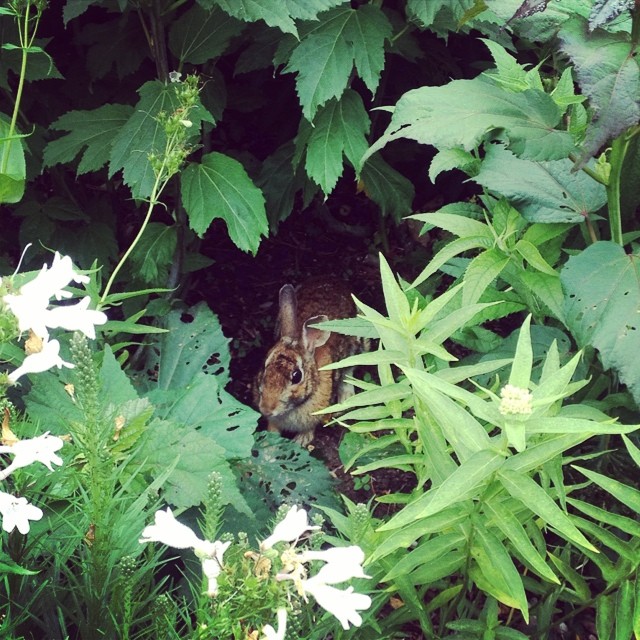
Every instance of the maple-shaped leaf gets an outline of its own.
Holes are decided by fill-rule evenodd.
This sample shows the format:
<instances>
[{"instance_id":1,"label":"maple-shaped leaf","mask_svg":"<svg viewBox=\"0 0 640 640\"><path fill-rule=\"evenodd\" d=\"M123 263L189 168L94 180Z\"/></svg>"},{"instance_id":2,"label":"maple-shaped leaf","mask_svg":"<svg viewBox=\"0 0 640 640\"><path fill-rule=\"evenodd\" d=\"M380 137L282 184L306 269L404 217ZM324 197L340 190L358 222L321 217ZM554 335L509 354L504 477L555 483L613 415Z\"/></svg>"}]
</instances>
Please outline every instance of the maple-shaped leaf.
<instances>
[{"instance_id":1,"label":"maple-shaped leaf","mask_svg":"<svg viewBox=\"0 0 640 640\"><path fill-rule=\"evenodd\" d=\"M347 90L339 100L333 99L320 109L312 125L305 120L301 120L301 128L309 130L297 138L306 142L306 159L305 168L310 178L318 184L326 195L330 194L343 170L343 154L353 164L357 163L368 146L366 138L370 124L369 119L360 96L352 90Z\"/></svg>"},{"instance_id":2,"label":"maple-shaped leaf","mask_svg":"<svg viewBox=\"0 0 640 640\"><path fill-rule=\"evenodd\" d=\"M640 70L629 34L620 32L614 34L599 30L589 34L586 20L577 18L568 22L560 33L562 49L570 58L574 65L580 89L588 98L595 115L588 129L577 165L581 166L607 143L640 121Z\"/></svg>"},{"instance_id":3,"label":"maple-shaped leaf","mask_svg":"<svg viewBox=\"0 0 640 640\"><path fill-rule=\"evenodd\" d=\"M50 129L58 131L68 131L65 135L48 143L44 151L43 160L45 166L52 166L59 163L70 163L80 154L81 155L77 170L77 175L99 170L108 162L112 143L115 137L119 131L129 119L133 111L132 106L121 104L106 104L94 110L87 110L69 111L50 125Z\"/></svg>"},{"instance_id":4,"label":"maple-shaped leaf","mask_svg":"<svg viewBox=\"0 0 640 640\"><path fill-rule=\"evenodd\" d=\"M262 236L267 234L268 228L263 195L250 179L243 166L237 160L216 152L203 156L201 163L192 163L181 174L181 185L182 201L189 218L190 227L201 237L215 218L221 218L226 222L231 239L241 250L256 252Z\"/></svg>"},{"instance_id":5,"label":"maple-shaped leaf","mask_svg":"<svg viewBox=\"0 0 640 640\"><path fill-rule=\"evenodd\" d=\"M163 127L156 119L160 111L171 112L179 106L175 84L168 84L158 81L148 81L139 90L140 99L132 115L120 130L114 139L110 156L109 177L113 176L118 170L123 169L124 181L130 188L135 199L147 198L151 193L155 179L154 172L148 159L150 152L163 153L166 143L166 135ZM197 105L189 114L189 118L193 125L190 130L193 136L197 136L202 121L213 122L213 118L201 105Z\"/></svg>"},{"instance_id":6,"label":"maple-shaped leaf","mask_svg":"<svg viewBox=\"0 0 640 640\"><path fill-rule=\"evenodd\" d=\"M319 13L343 3L347 0L280 0L276 2L272 0L204 0L200 3L207 7L217 5L230 15L245 22L254 22L262 19L267 25L278 28L285 33L290 33L297 36L297 29L293 19L314 20Z\"/></svg>"},{"instance_id":7,"label":"maple-shaped leaf","mask_svg":"<svg viewBox=\"0 0 640 640\"><path fill-rule=\"evenodd\" d=\"M534 88L517 93L506 91L488 79L478 77L471 80L455 80L443 86L429 86L409 91L401 97L395 108L387 131L369 149L362 161L392 141L399 138L409 138L421 143L433 145L439 149L460 147L470 152L488 138L503 140L514 153L522 158L539 161L564 158L575 148L570 134L555 127L560 126L562 111L548 94Z\"/></svg>"},{"instance_id":8,"label":"maple-shaped leaf","mask_svg":"<svg viewBox=\"0 0 640 640\"><path fill-rule=\"evenodd\" d=\"M341 7L327 13L320 24L309 31L292 53L285 71L297 73L296 83L297 91L304 115L309 121L313 120L318 108L332 98L339 98L347 87L354 65L361 79L373 94L376 90L384 63L384 42L392 33L391 25L381 9L372 5L363 5L356 9Z\"/></svg>"},{"instance_id":9,"label":"maple-shaped leaf","mask_svg":"<svg viewBox=\"0 0 640 640\"><path fill-rule=\"evenodd\" d=\"M218 6L208 11L196 3L177 20L172 25L169 38L169 47L172 53L179 59L180 63L187 62L194 64L201 64L218 57L224 52L232 38L238 35L246 25L225 13Z\"/></svg>"}]
</instances>

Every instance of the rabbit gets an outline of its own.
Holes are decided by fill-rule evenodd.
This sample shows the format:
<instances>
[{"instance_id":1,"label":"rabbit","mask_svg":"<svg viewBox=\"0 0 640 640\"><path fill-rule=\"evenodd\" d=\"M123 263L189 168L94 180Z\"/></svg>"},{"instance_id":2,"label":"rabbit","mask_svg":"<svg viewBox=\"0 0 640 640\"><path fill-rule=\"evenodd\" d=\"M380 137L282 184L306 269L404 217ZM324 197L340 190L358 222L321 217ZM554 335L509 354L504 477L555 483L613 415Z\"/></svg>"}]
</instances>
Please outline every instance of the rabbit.
<instances>
[{"instance_id":1,"label":"rabbit","mask_svg":"<svg viewBox=\"0 0 640 640\"><path fill-rule=\"evenodd\" d=\"M344 382L345 369L319 371L321 367L363 351L364 345L358 338L339 334L310 326L324 321L356 316L356 308L346 284L334 278L316 278L303 283L296 291L291 284L285 284L279 291L279 312L276 330L277 343L268 352L262 369L257 376L254 392L257 408L268 419L268 431L295 433L294 440L305 447L313 440L315 428L327 420L327 416L317 416L312 414L346 398L353 393L353 387Z\"/></svg>"}]
</instances>

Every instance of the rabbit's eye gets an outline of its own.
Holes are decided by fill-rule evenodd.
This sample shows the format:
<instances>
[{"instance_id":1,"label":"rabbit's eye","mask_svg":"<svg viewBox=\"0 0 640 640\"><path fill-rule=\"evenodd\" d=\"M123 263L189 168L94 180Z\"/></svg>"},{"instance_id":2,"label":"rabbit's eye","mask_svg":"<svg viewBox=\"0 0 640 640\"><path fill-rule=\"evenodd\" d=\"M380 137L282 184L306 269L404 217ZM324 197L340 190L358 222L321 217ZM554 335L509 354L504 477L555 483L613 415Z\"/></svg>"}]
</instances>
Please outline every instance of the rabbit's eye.
<instances>
[{"instance_id":1,"label":"rabbit's eye","mask_svg":"<svg viewBox=\"0 0 640 640\"><path fill-rule=\"evenodd\" d=\"M300 369L296 369L292 372L291 377L291 382L294 384L299 384L302 380L302 372Z\"/></svg>"}]
</instances>

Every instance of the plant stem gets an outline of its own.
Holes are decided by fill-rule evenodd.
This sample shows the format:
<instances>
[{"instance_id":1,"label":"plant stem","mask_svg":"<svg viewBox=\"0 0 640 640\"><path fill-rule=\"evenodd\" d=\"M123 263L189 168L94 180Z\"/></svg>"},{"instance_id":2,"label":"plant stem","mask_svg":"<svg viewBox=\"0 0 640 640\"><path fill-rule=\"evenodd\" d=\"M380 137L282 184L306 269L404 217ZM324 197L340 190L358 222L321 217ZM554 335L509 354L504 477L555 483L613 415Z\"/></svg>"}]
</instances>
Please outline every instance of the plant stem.
<instances>
[{"instance_id":1,"label":"plant stem","mask_svg":"<svg viewBox=\"0 0 640 640\"><path fill-rule=\"evenodd\" d=\"M612 141L610 160L611 171L607 187L607 198L608 204L610 232L611 240L622 246L623 245L621 216L620 189L621 175L625 157L629 144L629 139L625 131L619 137Z\"/></svg>"}]
</instances>

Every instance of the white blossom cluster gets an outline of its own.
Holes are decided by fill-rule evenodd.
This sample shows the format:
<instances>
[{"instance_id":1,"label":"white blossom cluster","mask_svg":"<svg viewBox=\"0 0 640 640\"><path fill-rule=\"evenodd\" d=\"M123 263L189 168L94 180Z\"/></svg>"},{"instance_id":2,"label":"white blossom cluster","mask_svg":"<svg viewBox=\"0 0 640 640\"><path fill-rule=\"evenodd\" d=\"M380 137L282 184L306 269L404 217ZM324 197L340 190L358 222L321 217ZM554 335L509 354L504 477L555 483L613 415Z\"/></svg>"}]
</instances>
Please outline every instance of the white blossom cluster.
<instances>
[{"instance_id":1,"label":"white blossom cluster","mask_svg":"<svg viewBox=\"0 0 640 640\"><path fill-rule=\"evenodd\" d=\"M280 542L292 543L281 553L282 571L276 575L276 580L292 580L299 595L307 601L309 595L313 596L320 606L337 618L345 630L349 629L349 623L359 627L363 622L359 611L369 609L372 599L366 595L354 592L352 587L343 590L332 586L354 578L367 578L363 570L364 553L359 546L335 547L323 550L297 552L295 544L304 533L319 527L309 525L306 510L293 506L282 521L276 525L272 534L260 544L261 551L266 552ZM202 561L203 574L208 578L208 595L215 597L218 592L217 579L223 569L223 554L231 543L227 542L201 540L190 528L177 521L168 507L165 511L156 511L155 524L147 526L143 531L139 542L159 542L178 549L191 548ZM284 640L286 630L287 610L283 608L277 611L278 630L266 624L262 630L262 640ZM315 576L307 578L307 562L318 560L325 563Z\"/></svg>"},{"instance_id":2,"label":"white blossom cluster","mask_svg":"<svg viewBox=\"0 0 640 640\"><path fill-rule=\"evenodd\" d=\"M53 367L74 367L71 363L66 362L59 356L60 344L58 340L49 338L49 329L61 328L70 331L81 331L90 339L95 339L95 325L103 325L107 320L107 316L101 311L89 309L90 297L86 296L77 303L59 306L50 306L51 299L59 300L72 298L72 293L64 289L72 282L81 283L90 282L88 277L77 273L69 256L62 256L56 251L51 267L44 265L36 277L22 286L17 294L6 294L2 299L5 306L17 317L20 333L28 332L30 337L27 343L27 356L21 366L9 373L9 380L14 383L25 374L45 371Z\"/></svg>"},{"instance_id":3,"label":"white blossom cluster","mask_svg":"<svg viewBox=\"0 0 640 640\"><path fill-rule=\"evenodd\" d=\"M517 387L508 383L502 389L500 393L501 399L499 407L499 412L503 415L528 415L532 413L532 405L533 397L529 390Z\"/></svg>"}]
</instances>

